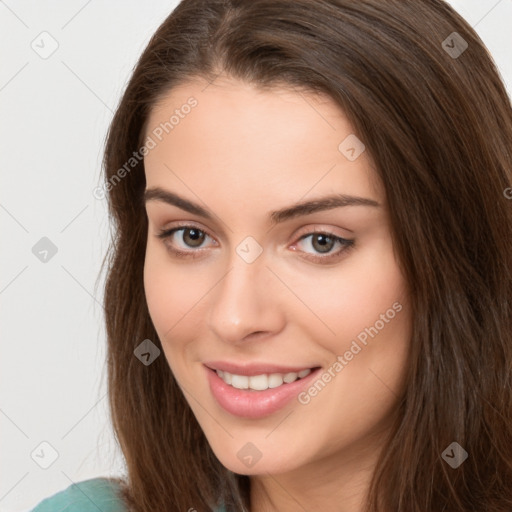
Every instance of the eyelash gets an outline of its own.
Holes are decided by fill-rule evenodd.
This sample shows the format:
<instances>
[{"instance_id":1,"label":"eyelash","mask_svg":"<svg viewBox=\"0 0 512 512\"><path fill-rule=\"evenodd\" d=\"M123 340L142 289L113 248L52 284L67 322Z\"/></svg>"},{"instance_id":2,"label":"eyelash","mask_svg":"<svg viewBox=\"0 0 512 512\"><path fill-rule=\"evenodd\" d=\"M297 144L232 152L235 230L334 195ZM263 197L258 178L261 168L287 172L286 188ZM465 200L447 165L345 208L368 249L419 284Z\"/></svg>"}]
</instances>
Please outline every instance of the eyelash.
<instances>
[{"instance_id":1,"label":"eyelash","mask_svg":"<svg viewBox=\"0 0 512 512\"><path fill-rule=\"evenodd\" d=\"M325 235L336 243L339 243L343 248L334 253L330 253L326 256L315 256L308 253L305 258L314 262L323 263L328 263L339 258L354 246L354 239L346 239L325 231L317 230L312 231L300 237L297 242L301 241L311 236L320 234ZM193 225L183 225L165 230L161 230L156 236L164 241L171 238L173 234L179 231L184 231L188 229L194 229L212 238L214 238L205 231ZM201 256L201 249L186 251L182 251L174 248L166 243L167 248L175 257L182 258L189 258L193 259Z\"/></svg>"}]
</instances>

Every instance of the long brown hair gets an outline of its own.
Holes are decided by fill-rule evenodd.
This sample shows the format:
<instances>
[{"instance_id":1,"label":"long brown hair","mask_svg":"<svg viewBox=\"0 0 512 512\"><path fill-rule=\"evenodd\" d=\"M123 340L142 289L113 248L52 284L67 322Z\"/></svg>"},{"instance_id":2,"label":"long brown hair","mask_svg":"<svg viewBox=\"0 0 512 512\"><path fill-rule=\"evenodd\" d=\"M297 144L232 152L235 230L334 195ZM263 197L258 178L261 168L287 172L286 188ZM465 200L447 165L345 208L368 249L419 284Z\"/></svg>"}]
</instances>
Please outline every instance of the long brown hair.
<instances>
[{"instance_id":1,"label":"long brown hair","mask_svg":"<svg viewBox=\"0 0 512 512\"><path fill-rule=\"evenodd\" d=\"M104 299L108 345L108 377L110 409L115 434L126 460L127 474L122 493L129 509L137 512L186 510L209 511L223 501L228 511L250 510L250 479L225 469L216 458L163 357L146 366L134 356L134 349L146 338L162 349L149 315L142 281L148 221L142 199L145 186L144 159L130 160L144 142L145 124L152 106L175 86L199 77L213 82L220 72L267 89L284 85L329 95L345 113L365 146L387 193L395 252L409 285L413 317L411 353L405 390L398 404L400 414L376 468L368 497L368 512L512 511L512 340L512 105L491 56L473 29L443 0L183 0L158 29L140 58L114 116L106 141L104 182L114 232L109 250ZM449 467L442 453L455 441L469 454L458 468Z\"/></svg>"}]
</instances>

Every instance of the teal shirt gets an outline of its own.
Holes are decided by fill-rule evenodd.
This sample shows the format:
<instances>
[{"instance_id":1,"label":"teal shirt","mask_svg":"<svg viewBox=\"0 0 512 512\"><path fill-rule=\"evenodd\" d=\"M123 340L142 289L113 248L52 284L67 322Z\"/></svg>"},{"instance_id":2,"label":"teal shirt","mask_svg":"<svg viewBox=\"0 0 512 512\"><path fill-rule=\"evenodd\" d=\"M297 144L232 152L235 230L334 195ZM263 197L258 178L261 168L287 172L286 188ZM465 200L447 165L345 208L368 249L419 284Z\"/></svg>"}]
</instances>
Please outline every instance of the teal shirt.
<instances>
[{"instance_id":1,"label":"teal shirt","mask_svg":"<svg viewBox=\"0 0 512 512\"><path fill-rule=\"evenodd\" d=\"M105 478L100 477L79 482L71 485L65 489L41 501L31 512L127 512L123 502L117 494L118 484ZM226 512L222 506L217 512Z\"/></svg>"}]
</instances>

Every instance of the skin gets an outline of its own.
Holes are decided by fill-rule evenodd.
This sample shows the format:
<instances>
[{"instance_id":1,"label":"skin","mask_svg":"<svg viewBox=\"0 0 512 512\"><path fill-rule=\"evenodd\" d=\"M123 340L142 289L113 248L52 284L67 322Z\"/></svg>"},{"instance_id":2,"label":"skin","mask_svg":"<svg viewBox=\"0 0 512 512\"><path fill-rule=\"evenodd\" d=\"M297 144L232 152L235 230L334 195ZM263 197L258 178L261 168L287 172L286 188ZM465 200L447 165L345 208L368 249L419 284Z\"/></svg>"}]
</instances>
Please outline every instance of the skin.
<instances>
[{"instance_id":1,"label":"skin","mask_svg":"<svg viewBox=\"0 0 512 512\"><path fill-rule=\"evenodd\" d=\"M145 157L146 186L163 188L199 204L212 213L213 221L154 199L145 203L149 222L144 280L149 311L171 369L219 461L233 472L251 475L251 512L312 510L361 512L372 471L385 439L403 386L411 333L407 286L394 254L386 198L366 151L352 162L337 147L354 130L340 108L328 97L283 87L265 91L222 75L209 85L196 80L174 88L151 111L146 134L166 120L192 96L199 102ZM260 419L241 418L224 411L211 394L202 363L209 360L260 361L328 369L365 328L372 326L397 300L403 308L388 322L306 406L295 400L274 414ZM268 212L334 193L342 193L372 199L381 206L347 206L300 216L272 227ZM237 246L249 235L257 241L264 252L250 265L236 253ZM156 236L161 230L176 227L178 222L189 223L209 235L195 245L189 231L179 231L165 241ZM331 242L325 255L313 235L299 240L315 230L356 241L350 249ZM261 459L249 469L236 454L249 441L262 453ZM171 252L171 247L200 255L196 258L178 258ZM323 258L338 253L340 258L313 261L307 257Z\"/></svg>"}]
</instances>

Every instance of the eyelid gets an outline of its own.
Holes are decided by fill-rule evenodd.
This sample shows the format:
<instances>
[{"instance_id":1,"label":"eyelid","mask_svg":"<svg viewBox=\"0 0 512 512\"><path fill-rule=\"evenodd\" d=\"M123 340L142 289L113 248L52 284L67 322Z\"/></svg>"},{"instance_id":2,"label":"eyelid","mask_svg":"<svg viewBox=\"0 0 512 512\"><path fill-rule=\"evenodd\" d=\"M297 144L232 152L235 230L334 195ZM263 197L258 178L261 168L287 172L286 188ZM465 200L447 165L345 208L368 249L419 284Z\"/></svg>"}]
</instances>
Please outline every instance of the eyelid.
<instances>
[{"instance_id":1,"label":"eyelid","mask_svg":"<svg viewBox=\"0 0 512 512\"><path fill-rule=\"evenodd\" d=\"M317 233L323 234L330 235L337 238L348 239L342 235L335 232L335 228L331 228L321 227L317 224L312 227L299 229L294 236L294 238L300 238L304 235L312 234ZM346 228L346 231L353 232L347 229Z\"/></svg>"}]
</instances>

